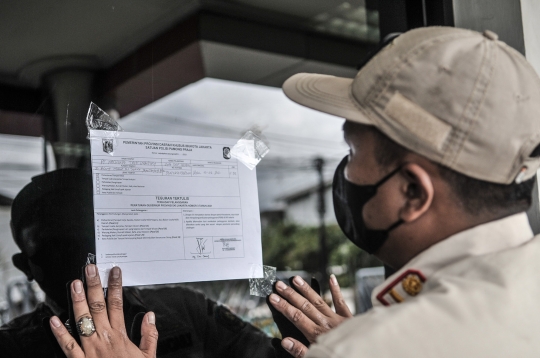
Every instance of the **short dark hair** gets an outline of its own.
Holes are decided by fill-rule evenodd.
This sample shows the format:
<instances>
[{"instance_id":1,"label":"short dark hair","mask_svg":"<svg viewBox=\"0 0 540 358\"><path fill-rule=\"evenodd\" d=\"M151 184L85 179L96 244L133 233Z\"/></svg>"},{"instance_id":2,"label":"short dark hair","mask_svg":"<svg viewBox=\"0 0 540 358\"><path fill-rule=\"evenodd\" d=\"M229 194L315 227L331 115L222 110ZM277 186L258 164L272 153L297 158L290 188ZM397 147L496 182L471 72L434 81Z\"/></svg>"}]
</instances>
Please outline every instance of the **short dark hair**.
<instances>
[{"instance_id":1,"label":"short dark hair","mask_svg":"<svg viewBox=\"0 0 540 358\"><path fill-rule=\"evenodd\" d=\"M435 163L441 176L449 185L455 196L456 201L468 214L475 215L486 213L509 215L527 210L531 205L535 177L521 183L503 184L494 183L469 177L445 166ZM375 159L384 168L403 162L405 156L411 151L392 140L375 127L355 123L347 121L344 129L352 131L365 130L372 131L376 138Z\"/></svg>"}]
</instances>

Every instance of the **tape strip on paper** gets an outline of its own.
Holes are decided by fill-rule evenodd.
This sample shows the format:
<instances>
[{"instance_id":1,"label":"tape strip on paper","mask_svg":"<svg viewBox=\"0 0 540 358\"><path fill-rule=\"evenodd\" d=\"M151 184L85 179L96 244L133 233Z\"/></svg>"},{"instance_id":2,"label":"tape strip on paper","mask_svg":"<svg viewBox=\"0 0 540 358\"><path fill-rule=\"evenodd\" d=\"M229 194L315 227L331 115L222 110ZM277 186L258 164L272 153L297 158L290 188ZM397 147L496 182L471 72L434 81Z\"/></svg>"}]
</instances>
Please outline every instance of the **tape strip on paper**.
<instances>
[{"instance_id":1,"label":"tape strip on paper","mask_svg":"<svg viewBox=\"0 0 540 358\"><path fill-rule=\"evenodd\" d=\"M256 134L252 131L248 130L233 147L230 152L231 156L235 158L241 162L245 165L251 170L254 168L269 151L269 147L267 145L260 136Z\"/></svg>"},{"instance_id":2,"label":"tape strip on paper","mask_svg":"<svg viewBox=\"0 0 540 358\"><path fill-rule=\"evenodd\" d=\"M116 140L119 131L123 131L118 123L104 111L95 104L96 103L91 102L86 119L86 124L88 131L88 139L93 138L91 134L90 130L97 130L102 131L99 137L102 141L103 149L104 152L112 156L114 155L114 149L117 145Z\"/></svg>"},{"instance_id":3,"label":"tape strip on paper","mask_svg":"<svg viewBox=\"0 0 540 358\"><path fill-rule=\"evenodd\" d=\"M87 258L86 265L95 264L96 264L96 255L92 254L93 253L88 253Z\"/></svg>"},{"instance_id":4,"label":"tape strip on paper","mask_svg":"<svg viewBox=\"0 0 540 358\"><path fill-rule=\"evenodd\" d=\"M265 297L272 293L272 287L276 280L276 267L269 266L263 265L262 267L264 278L250 278L249 281L250 294L254 296ZM255 276L256 268L260 268L262 265L253 265L251 271L251 277Z\"/></svg>"},{"instance_id":5,"label":"tape strip on paper","mask_svg":"<svg viewBox=\"0 0 540 358\"><path fill-rule=\"evenodd\" d=\"M102 284L105 296L106 297L107 290L106 286L108 285L108 279L110 272L113 267L118 266L116 263L103 264L97 265L96 255L88 252L86 263L84 267L83 267L81 280L85 283L85 279L84 269L87 265L92 264L96 265Z\"/></svg>"}]
</instances>

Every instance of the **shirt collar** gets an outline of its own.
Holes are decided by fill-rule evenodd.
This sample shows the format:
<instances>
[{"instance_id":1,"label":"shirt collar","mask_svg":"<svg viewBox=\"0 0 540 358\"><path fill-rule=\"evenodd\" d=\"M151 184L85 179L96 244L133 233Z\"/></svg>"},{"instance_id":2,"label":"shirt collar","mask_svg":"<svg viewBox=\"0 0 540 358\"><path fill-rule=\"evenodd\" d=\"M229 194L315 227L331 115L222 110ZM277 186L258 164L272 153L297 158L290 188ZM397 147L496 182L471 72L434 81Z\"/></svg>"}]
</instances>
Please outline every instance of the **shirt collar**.
<instances>
[{"instance_id":1,"label":"shirt collar","mask_svg":"<svg viewBox=\"0 0 540 358\"><path fill-rule=\"evenodd\" d=\"M479 256L520 246L533 238L533 234L528 221L526 213L519 213L505 218L479 225L453 235L433 245L416 256L403 267L374 289L372 295L372 304L380 307L381 303L376 298L378 294L409 271L420 272L428 279L436 271L446 266L471 256Z\"/></svg>"}]
</instances>

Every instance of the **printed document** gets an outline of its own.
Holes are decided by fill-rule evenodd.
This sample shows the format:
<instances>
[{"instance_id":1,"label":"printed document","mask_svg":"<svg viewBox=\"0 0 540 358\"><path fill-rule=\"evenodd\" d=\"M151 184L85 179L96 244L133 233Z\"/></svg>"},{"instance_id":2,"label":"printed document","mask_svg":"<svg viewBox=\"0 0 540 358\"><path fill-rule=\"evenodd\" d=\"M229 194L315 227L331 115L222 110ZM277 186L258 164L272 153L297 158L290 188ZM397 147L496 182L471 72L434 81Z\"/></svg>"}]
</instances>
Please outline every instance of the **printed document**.
<instances>
[{"instance_id":1,"label":"printed document","mask_svg":"<svg viewBox=\"0 0 540 358\"><path fill-rule=\"evenodd\" d=\"M121 266L124 286L263 277L260 223L256 173L230 156L230 150L237 140L214 138L178 136L120 132L111 137L111 131L90 131L96 244L96 260L105 287L108 270L114 266Z\"/></svg>"}]
</instances>

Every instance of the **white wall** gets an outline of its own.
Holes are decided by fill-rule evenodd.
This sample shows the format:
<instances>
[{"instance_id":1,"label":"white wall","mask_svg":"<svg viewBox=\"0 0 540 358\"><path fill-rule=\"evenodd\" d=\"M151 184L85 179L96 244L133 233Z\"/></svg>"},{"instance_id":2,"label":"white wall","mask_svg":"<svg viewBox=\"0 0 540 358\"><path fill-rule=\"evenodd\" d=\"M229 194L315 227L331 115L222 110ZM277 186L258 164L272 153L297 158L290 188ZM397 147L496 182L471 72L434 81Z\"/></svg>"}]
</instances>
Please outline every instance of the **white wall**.
<instances>
[{"instance_id":1,"label":"white wall","mask_svg":"<svg viewBox=\"0 0 540 358\"><path fill-rule=\"evenodd\" d=\"M540 75L540 23L538 20L540 16L540 1L536 0L521 0L521 4L523 28L523 32L525 44L525 51L527 59L533 66Z\"/></svg>"},{"instance_id":2,"label":"white wall","mask_svg":"<svg viewBox=\"0 0 540 358\"><path fill-rule=\"evenodd\" d=\"M521 6L523 27L523 31L525 46L525 52L527 59L540 75L540 21L537 20L540 18L540 0L521 0ZM540 233L540 191L535 189L535 203L533 203L533 211L529 212L529 216L531 223L531 225L537 234ZM540 170L537 179L537 185L540 185Z\"/></svg>"}]
</instances>

